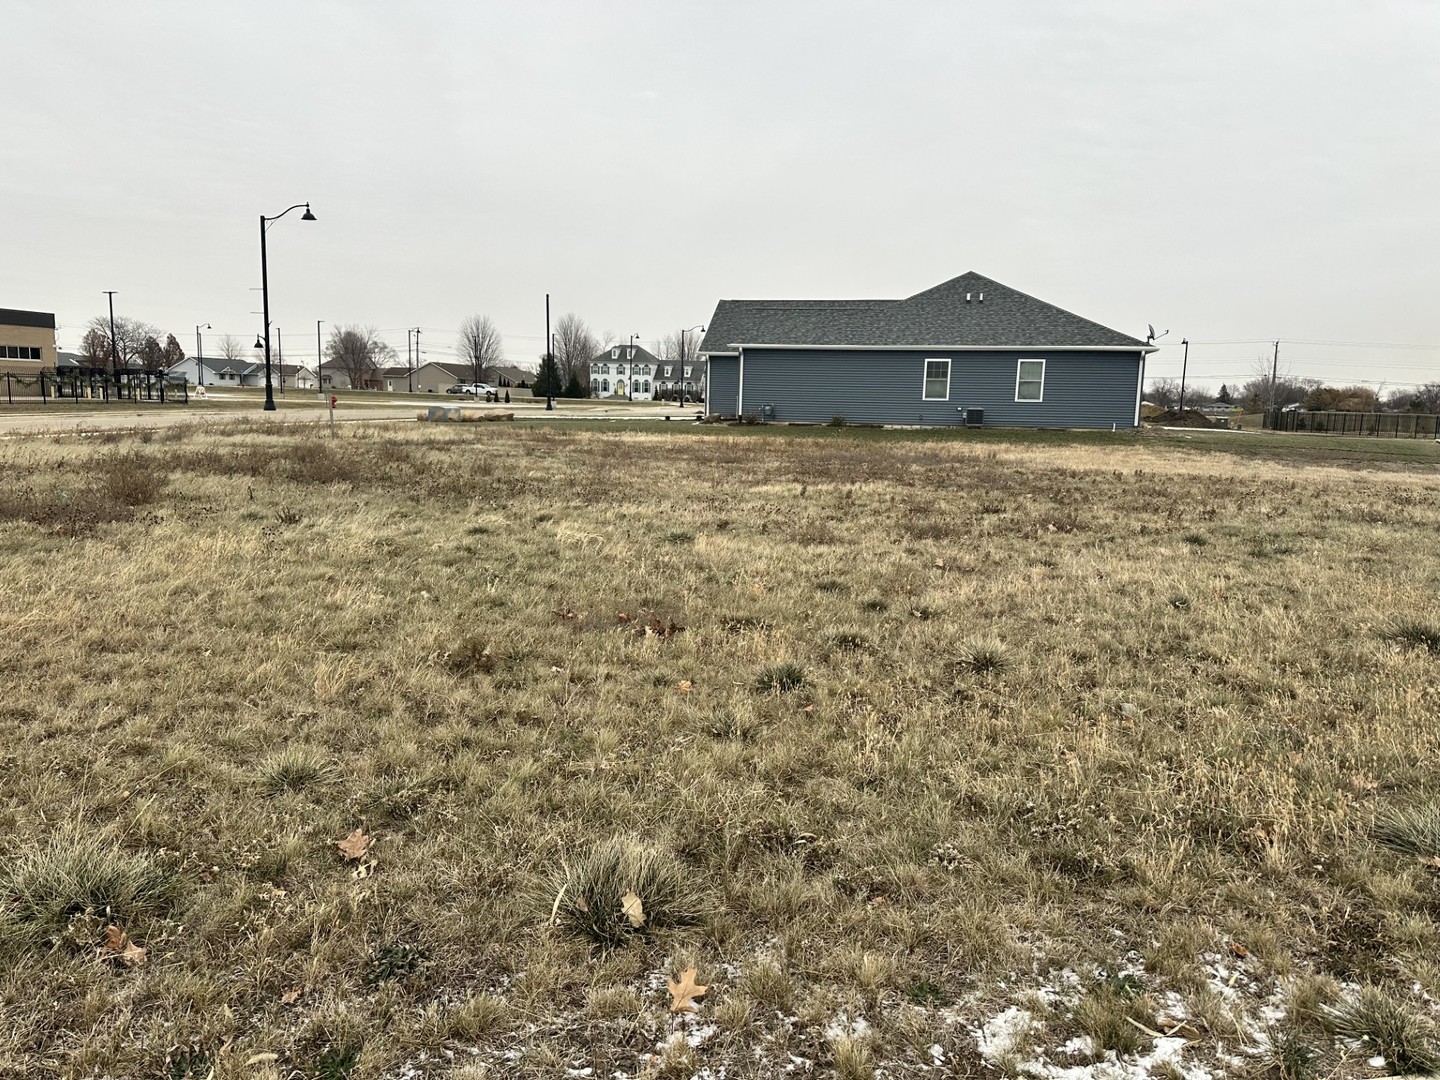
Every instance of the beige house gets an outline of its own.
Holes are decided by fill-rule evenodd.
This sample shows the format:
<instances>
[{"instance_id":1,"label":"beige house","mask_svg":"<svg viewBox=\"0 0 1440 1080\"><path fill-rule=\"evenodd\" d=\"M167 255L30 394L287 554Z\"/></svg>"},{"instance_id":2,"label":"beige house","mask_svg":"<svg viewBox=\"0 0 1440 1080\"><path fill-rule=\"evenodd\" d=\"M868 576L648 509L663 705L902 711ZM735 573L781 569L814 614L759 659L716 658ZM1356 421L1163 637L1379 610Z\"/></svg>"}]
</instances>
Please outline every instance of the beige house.
<instances>
[{"instance_id":1,"label":"beige house","mask_svg":"<svg viewBox=\"0 0 1440 1080\"><path fill-rule=\"evenodd\" d=\"M56 369L55 315L51 313L0 308L0 373L32 378L42 371L53 373Z\"/></svg>"}]
</instances>

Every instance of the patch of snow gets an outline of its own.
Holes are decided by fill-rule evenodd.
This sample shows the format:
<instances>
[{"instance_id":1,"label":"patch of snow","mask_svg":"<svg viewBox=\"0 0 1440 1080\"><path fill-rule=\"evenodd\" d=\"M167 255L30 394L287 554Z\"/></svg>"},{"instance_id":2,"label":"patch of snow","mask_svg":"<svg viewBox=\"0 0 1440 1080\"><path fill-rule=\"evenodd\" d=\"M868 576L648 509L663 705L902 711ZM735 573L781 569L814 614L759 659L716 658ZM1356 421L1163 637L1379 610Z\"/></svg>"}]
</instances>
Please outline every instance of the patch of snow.
<instances>
[{"instance_id":1,"label":"patch of snow","mask_svg":"<svg viewBox=\"0 0 1440 1080\"><path fill-rule=\"evenodd\" d=\"M1014 1052L1032 1030L1035 1022L1032 1013L1018 1006L1011 1006L985 1023L976 1033L977 1044L980 1054L988 1061L993 1062Z\"/></svg>"},{"instance_id":2,"label":"patch of snow","mask_svg":"<svg viewBox=\"0 0 1440 1080\"><path fill-rule=\"evenodd\" d=\"M834 1042L844 1038L855 1040L863 1039L869 1036L872 1029L868 1021L862 1016L857 1015L852 1020L846 1012L841 1011L837 1016L825 1029L824 1034L827 1041Z\"/></svg>"}]
</instances>

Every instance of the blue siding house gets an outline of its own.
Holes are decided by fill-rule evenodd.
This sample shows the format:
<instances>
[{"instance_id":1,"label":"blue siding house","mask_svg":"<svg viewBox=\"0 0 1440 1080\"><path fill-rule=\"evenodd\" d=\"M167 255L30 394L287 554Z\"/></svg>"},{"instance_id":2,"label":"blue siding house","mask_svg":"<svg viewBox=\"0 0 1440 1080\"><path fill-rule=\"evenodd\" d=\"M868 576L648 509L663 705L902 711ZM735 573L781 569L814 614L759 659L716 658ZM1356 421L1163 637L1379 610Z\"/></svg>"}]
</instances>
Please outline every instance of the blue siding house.
<instances>
[{"instance_id":1,"label":"blue siding house","mask_svg":"<svg viewBox=\"0 0 1440 1080\"><path fill-rule=\"evenodd\" d=\"M928 426L954 425L1077 428L1133 428L1139 424L1145 358L1155 347L971 272L902 300L807 301L721 300L698 350L708 369L707 415L722 417L753 415L780 422L827 423L840 416L850 423Z\"/></svg>"}]
</instances>

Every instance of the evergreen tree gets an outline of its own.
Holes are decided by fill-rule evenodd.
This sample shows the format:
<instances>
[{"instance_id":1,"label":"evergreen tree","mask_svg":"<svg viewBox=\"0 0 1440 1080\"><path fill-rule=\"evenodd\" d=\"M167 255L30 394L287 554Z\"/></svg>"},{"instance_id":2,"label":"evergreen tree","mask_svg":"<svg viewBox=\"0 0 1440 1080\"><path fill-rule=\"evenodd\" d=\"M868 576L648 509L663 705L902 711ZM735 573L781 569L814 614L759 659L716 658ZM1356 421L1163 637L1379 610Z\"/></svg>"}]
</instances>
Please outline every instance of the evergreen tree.
<instances>
[{"instance_id":1,"label":"evergreen tree","mask_svg":"<svg viewBox=\"0 0 1440 1080\"><path fill-rule=\"evenodd\" d=\"M1222 384L1216 399L1219 403L1227 405L1232 405L1233 403L1231 395L1227 385Z\"/></svg>"}]
</instances>

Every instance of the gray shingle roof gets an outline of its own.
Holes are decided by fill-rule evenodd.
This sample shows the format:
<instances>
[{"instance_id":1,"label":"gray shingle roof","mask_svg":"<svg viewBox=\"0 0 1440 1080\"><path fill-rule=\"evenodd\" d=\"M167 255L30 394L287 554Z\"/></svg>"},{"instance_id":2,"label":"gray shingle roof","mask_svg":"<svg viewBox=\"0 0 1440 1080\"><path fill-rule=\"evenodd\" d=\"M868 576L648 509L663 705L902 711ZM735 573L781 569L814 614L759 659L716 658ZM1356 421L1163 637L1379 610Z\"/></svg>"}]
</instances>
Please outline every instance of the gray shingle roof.
<instances>
[{"instance_id":1,"label":"gray shingle roof","mask_svg":"<svg viewBox=\"0 0 1440 1080\"><path fill-rule=\"evenodd\" d=\"M701 353L723 353L738 344L869 346L880 347L1054 347L1063 346L1141 348L1144 342L1037 299L972 271L902 300L722 300L718 304L700 348Z\"/></svg>"}]
</instances>

